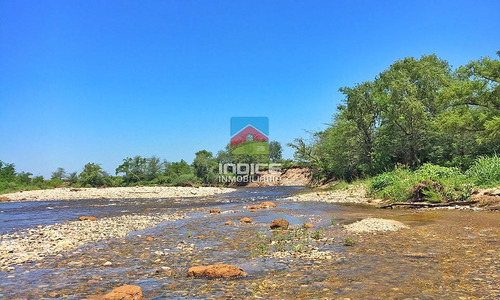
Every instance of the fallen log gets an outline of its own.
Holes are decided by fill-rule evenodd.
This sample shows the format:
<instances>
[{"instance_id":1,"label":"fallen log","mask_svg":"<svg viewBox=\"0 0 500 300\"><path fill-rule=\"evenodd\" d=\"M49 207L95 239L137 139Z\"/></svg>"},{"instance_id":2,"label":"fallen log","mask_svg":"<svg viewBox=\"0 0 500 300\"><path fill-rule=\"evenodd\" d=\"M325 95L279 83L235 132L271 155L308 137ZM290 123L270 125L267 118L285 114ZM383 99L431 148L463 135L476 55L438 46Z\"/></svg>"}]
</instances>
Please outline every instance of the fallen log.
<instances>
[{"instance_id":1,"label":"fallen log","mask_svg":"<svg viewBox=\"0 0 500 300\"><path fill-rule=\"evenodd\" d=\"M381 208L391 208L391 209L396 206L407 206L410 208L417 208L438 207L460 206L472 205L478 203L478 201L458 201L454 202L438 203L414 202L397 202L382 206L378 207Z\"/></svg>"}]
</instances>

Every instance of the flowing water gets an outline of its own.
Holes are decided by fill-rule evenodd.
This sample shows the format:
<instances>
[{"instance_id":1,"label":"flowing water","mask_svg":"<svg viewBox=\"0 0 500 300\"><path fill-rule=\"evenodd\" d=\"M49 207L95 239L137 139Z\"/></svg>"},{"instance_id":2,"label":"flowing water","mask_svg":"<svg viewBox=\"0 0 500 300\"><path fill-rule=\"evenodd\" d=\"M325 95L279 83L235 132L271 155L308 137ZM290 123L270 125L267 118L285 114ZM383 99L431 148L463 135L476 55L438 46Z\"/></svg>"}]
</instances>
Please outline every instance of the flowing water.
<instances>
[{"instance_id":1,"label":"flowing water","mask_svg":"<svg viewBox=\"0 0 500 300\"><path fill-rule=\"evenodd\" d=\"M0 271L0 298L42 298L51 296L57 298L80 299L109 292L114 287L125 284L140 285L147 299L259 298L266 299L309 299L313 298L390 299L459 299L480 298L491 299L500 297L500 237L500 216L497 212L441 210L422 211L410 210L380 210L369 206L307 202L299 203L282 199L300 190L292 187L241 189L232 193L210 197L187 199L156 199L90 200L0 203L1 233L74 220L81 215L92 215L100 218L128 214L147 214L157 212L185 212L190 218L172 222L166 222L139 232L132 232L123 238L111 239L85 245L70 251L18 266L12 272ZM269 233L269 222L277 218L285 218L293 226L299 226L305 222L313 223L329 241L311 241L319 249L332 254L326 259L260 256L255 250L259 242L258 236ZM216 280L201 278L193 279L186 276L189 266L224 263L237 265L249 274L247 278ZM352 234L347 232L342 226L368 217L388 218L402 222L411 228L395 232ZM244 206L263 201L274 201L279 207L251 212ZM242 224L238 220L243 217L251 217L255 221L251 224ZM344 246L346 237L355 240L355 246ZM210 208L221 208L222 214L208 214ZM145 236L155 236L155 241L145 241ZM105 261L113 262L111 266L103 267ZM234 223L230 226L223 225L228 220Z\"/></svg>"}]
</instances>

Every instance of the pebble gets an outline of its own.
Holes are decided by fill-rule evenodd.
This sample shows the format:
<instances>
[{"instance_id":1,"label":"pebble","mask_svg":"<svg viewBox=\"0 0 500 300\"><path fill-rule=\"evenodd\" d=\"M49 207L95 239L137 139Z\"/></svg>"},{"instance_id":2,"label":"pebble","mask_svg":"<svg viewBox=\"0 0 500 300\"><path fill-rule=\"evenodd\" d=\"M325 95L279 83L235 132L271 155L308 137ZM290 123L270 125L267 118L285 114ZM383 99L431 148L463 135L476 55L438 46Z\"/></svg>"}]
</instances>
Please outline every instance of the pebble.
<instances>
[{"instance_id":1,"label":"pebble","mask_svg":"<svg viewBox=\"0 0 500 300\"><path fill-rule=\"evenodd\" d=\"M5 269L10 266L30 261L37 261L47 256L70 250L77 247L91 242L95 242L106 239L125 237L129 232L142 230L166 221L174 221L187 218L186 214L176 213L171 214L137 215L125 215L101 219L91 222L71 221L59 224L59 223L35 228L22 230L9 234L0 235L0 271Z\"/></svg>"}]
</instances>

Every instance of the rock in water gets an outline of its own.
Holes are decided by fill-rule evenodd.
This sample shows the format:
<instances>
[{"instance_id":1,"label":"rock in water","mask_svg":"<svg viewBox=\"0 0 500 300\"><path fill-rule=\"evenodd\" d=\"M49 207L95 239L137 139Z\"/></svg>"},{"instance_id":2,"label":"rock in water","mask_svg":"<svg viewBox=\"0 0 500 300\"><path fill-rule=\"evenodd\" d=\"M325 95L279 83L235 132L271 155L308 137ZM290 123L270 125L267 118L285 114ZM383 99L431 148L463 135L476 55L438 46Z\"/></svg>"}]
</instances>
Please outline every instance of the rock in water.
<instances>
[{"instance_id":1,"label":"rock in water","mask_svg":"<svg viewBox=\"0 0 500 300\"><path fill-rule=\"evenodd\" d=\"M232 221L229 220L225 222L225 225L230 226L228 225L232 225Z\"/></svg>"},{"instance_id":2,"label":"rock in water","mask_svg":"<svg viewBox=\"0 0 500 300\"><path fill-rule=\"evenodd\" d=\"M220 278L243 277L249 275L241 269L233 265L221 264L215 264L217 265L200 266L196 266L189 268L188 272L188 276L193 277L199 277Z\"/></svg>"},{"instance_id":3,"label":"rock in water","mask_svg":"<svg viewBox=\"0 0 500 300\"><path fill-rule=\"evenodd\" d=\"M240 219L240 222L245 223L251 223L254 221L250 218L248 217L244 217Z\"/></svg>"},{"instance_id":4,"label":"rock in water","mask_svg":"<svg viewBox=\"0 0 500 300\"><path fill-rule=\"evenodd\" d=\"M304 222L303 227L307 229L314 228L314 225L310 223L305 223Z\"/></svg>"},{"instance_id":5,"label":"rock in water","mask_svg":"<svg viewBox=\"0 0 500 300\"><path fill-rule=\"evenodd\" d=\"M141 287L133 285L124 285L114 289L109 293L105 295L104 294L104 299L107 300L142 300L143 298L143 293Z\"/></svg>"},{"instance_id":6,"label":"rock in water","mask_svg":"<svg viewBox=\"0 0 500 300\"><path fill-rule=\"evenodd\" d=\"M273 229L287 229L289 225L289 222L286 220L282 218L278 218L280 219L273 220L270 225L270 228Z\"/></svg>"},{"instance_id":7,"label":"rock in water","mask_svg":"<svg viewBox=\"0 0 500 300\"><path fill-rule=\"evenodd\" d=\"M85 220L93 221L97 221L98 219L97 217L93 216L80 216L78 219L81 221L87 221Z\"/></svg>"},{"instance_id":8,"label":"rock in water","mask_svg":"<svg viewBox=\"0 0 500 300\"><path fill-rule=\"evenodd\" d=\"M221 213L221 209L211 209L208 211L212 214L220 214Z\"/></svg>"},{"instance_id":9,"label":"rock in water","mask_svg":"<svg viewBox=\"0 0 500 300\"><path fill-rule=\"evenodd\" d=\"M278 206L273 202L267 201L265 201L261 203L260 206L262 208L273 208Z\"/></svg>"}]
</instances>

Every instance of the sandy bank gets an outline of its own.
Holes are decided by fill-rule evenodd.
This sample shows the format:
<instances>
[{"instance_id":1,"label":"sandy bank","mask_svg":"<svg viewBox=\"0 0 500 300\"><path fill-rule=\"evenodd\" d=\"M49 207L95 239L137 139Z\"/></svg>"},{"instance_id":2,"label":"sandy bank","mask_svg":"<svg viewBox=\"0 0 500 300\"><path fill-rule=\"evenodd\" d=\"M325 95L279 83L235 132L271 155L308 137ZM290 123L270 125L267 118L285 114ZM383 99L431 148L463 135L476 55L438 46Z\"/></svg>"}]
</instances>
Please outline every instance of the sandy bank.
<instances>
[{"instance_id":1,"label":"sandy bank","mask_svg":"<svg viewBox=\"0 0 500 300\"><path fill-rule=\"evenodd\" d=\"M193 187L114 187L110 188L60 188L45 190L41 190L25 191L0 195L14 201L25 201L61 200L84 199L110 199L133 198L147 199L185 197L202 197L231 192L235 190L231 188L205 187L201 187L197 188Z\"/></svg>"},{"instance_id":2,"label":"sandy bank","mask_svg":"<svg viewBox=\"0 0 500 300\"><path fill-rule=\"evenodd\" d=\"M357 233L366 232L389 231L396 231L401 229L405 229L409 228L409 227L398 221L386 219L374 218L368 218L348 225L344 225L344 227L347 231Z\"/></svg>"},{"instance_id":3,"label":"sandy bank","mask_svg":"<svg viewBox=\"0 0 500 300\"><path fill-rule=\"evenodd\" d=\"M355 186L347 189L328 191L315 191L307 193L303 193L292 196L287 198L288 200L304 202L316 202L339 203L347 203L370 204L378 204L380 200L375 200L371 198L366 197L365 189L361 186Z\"/></svg>"}]
</instances>

